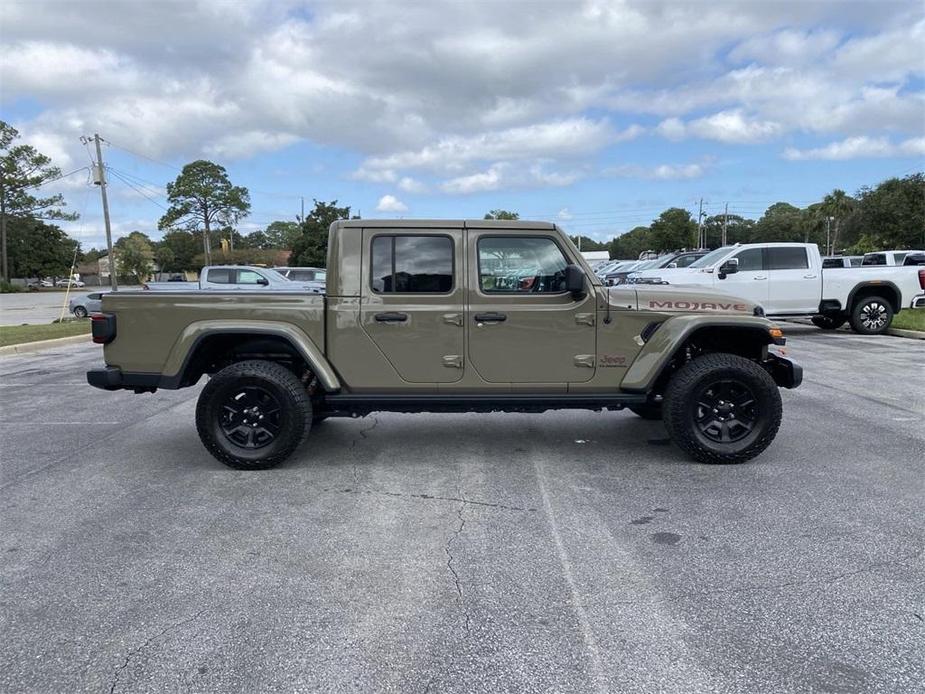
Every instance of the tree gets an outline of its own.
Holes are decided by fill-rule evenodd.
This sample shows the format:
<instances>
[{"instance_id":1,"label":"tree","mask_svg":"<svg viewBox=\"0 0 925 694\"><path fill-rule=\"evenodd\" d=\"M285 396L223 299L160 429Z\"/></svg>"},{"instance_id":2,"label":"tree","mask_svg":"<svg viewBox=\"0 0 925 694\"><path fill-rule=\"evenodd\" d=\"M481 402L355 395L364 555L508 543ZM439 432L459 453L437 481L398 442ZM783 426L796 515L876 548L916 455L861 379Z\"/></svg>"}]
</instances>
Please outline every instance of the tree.
<instances>
[{"instance_id":1,"label":"tree","mask_svg":"<svg viewBox=\"0 0 925 694\"><path fill-rule=\"evenodd\" d=\"M289 262L289 266L325 267L327 258L328 231L331 224L336 221L350 218L350 207L337 207L337 200L327 203L317 200L313 200L315 206L301 225L301 236L295 240ZM359 219L357 215L352 219Z\"/></svg>"},{"instance_id":2,"label":"tree","mask_svg":"<svg viewBox=\"0 0 925 694\"><path fill-rule=\"evenodd\" d=\"M495 209L485 214L484 219L487 220L504 220L515 221L519 219L519 213L509 211L500 209Z\"/></svg>"},{"instance_id":3,"label":"tree","mask_svg":"<svg viewBox=\"0 0 925 694\"><path fill-rule=\"evenodd\" d=\"M721 215L705 217L703 224L705 239L705 247L710 248L719 247L722 243L724 221L726 228L726 242L729 244L749 242L754 232L755 221L735 214Z\"/></svg>"},{"instance_id":4,"label":"tree","mask_svg":"<svg viewBox=\"0 0 925 694\"><path fill-rule=\"evenodd\" d=\"M649 240L652 250L660 252L692 247L696 244L697 225L689 211L681 208L668 208L650 226Z\"/></svg>"},{"instance_id":5,"label":"tree","mask_svg":"<svg viewBox=\"0 0 925 694\"><path fill-rule=\"evenodd\" d=\"M232 226L249 213L250 207L249 193L246 188L232 185L224 167L209 161L197 160L186 165L174 182L167 184L167 199L171 206L161 218L158 225L160 229L172 229L179 227L192 231L201 231L206 264L211 264L212 226Z\"/></svg>"},{"instance_id":6,"label":"tree","mask_svg":"<svg viewBox=\"0 0 925 694\"><path fill-rule=\"evenodd\" d=\"M627 232L618 236L611 240L608 248L611 258L618 259L637 259L641 253L651 248L649 240L650 230L648 226L638 226Z\"/></svg>"},{"instance_id":7,"label":"tree","mask_svg":"<svg viewBox=\"0 0 925 694\"><path fill-rule=\"evenodd\" d=\"M20 136L19 131L0 119L0 279L9 280L8 225L10 220L31 218L39 216L44 219L76 220L79 215L72 213L67 213L60 209L66 205L61 194L44 197L36 197L29 191L61 177L60 169L52 165L50 158L40 153L31 145L13 144Z\"/></svg>"},{"instance_id":8,"label":"tree","mask_svg":"<svg viewBox=\"0 0 925 694\"><path fill-rule=\"evenodd\" d=\"M291 249L302 233L299 223L286 221L275 221L266 227L264 234L268 244L267 248Z\"/></svg>"},{"instance_id":9,"label":"tree","mask_svg":"<svg viewBox=\"0 0 925 694\"><path fill-rule=\"evenodd\" d=\"M581 236L570 236L570 238L575 245L582 251L595 251L608 250L608 242L600 242L583 235Z\"/></svg>"},{"instance_id":10,"label":"tree","mask_svg":"<svg viewBox=\"0 0 925 694\"><path fill-rule=\"evenodd\" d=\"M874 242L876 250L887 248L905 249L925 247L925 174L918 172L902 178L889 178L873 188L865 187L858 192L857 213L852 219L856 224L859 236L864 235Z\"/></svg>"},{"instance_id":11,"label":"tree","mask_svg":"<svg viewBox=\"0 0 925 694\"><path fill-rule=\"evenodd\" d=\"M68 275L74 256L75 249L80 249L77 241L69 237L57 226L46 224L40 220L25 218L10 218L8 228L8 258L12 276L30 278L58 277Z\"/></svg>"},{"instance_id":12,"label":"tree","mask_svg":"<svg viewBox=\"0 0 925 694\"><path fill-rule=\"evenodd\" d=\"M167 232L157 244L158 262L164 272L180 272L190 270L198 270L201 266L196 265L195 260L200 248L200 242L194 234L188 231L178 230Z\"/></svg>"},{"instance_id":13,"label":"tree","mask_svg":"<svg viewBox=\"0 0 925 694\"><path fill-rule=\"evenodd\" d=\"M114 252L117 262L117 271L124 276L135 276L140 282L146 280L151 271L154 258L154 252L149 237L141 232L133 231L128 236L119 238L114 245Z\"/></svg>"},{"instance_id":14,"label":"tree","mask_svg":"<svg viewBox=\"0 0 925 694\"><path fill-rule=\"evenodd\" d=\"M788 203L782 202L777 202L766 209L764 215L756 222L754 232L754 242L802 242L804 234L802 213L800 209Z\"/></svg>"},{"instance_id":15,"label":"tree","mask_svg":"<svg viewBox=\"0 0 925 694\"><path fill-rule=\"evenodd\" d=\"M829 255L833 254L838 245L839 231L844 220L852 214L856 208L856 201L845 193L845 191L838 189L834 189L830 194L826 195L822 203L822 211L828 216L832 218L833 227L832 231L830 244L826 251Z\"/></svg>"},{"instance_id":16,"label":"tree","mask_svg":"<svg viewBox=\"0 0 925 694\"><path fill-rule=\"evenodd\" d=\"M259 249L268 249L273 247L265 232L258 230L246 235L241 240L240 248Z\"/></svg>"}]
</instances>

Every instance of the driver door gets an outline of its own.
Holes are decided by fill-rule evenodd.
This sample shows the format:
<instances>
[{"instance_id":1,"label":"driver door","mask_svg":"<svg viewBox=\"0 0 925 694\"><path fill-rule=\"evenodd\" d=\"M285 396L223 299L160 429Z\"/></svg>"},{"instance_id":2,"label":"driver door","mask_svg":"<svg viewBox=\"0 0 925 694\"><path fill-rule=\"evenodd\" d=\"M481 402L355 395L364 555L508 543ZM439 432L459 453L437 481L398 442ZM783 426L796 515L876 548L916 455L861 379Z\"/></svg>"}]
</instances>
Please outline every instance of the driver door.
<instances>
[{"instance_id":1,"label":"driver door","mask_svg":"<svg viewBox=\"0 0 925 694\"><path fill-rule=\"evenodd\" d=\"M564 384L588 381L594 376L596 365L595 300L592 292L577 300L565 288L565 268L571 262L554 235L507 235L497 230L469 229L469 278L467 320L469 364L485 382L513 384L552 383Z\"/></svg>"},{"instance_id":2,"label":"driver door","mask_svg":"<svg viewBox=\"0 0 925 694\"><path fill-rule=\"evenodd\" d=\"M726 275L725 279L719 279L719 268L715 268L714 281L714 286L723 292L735 297L739 297L759 304L767 310L767 303L769 299L769 277L766 248L762 247L751 247L743 250L731 257L739 260L738 272Z\"/></svg>"}]
</instances>

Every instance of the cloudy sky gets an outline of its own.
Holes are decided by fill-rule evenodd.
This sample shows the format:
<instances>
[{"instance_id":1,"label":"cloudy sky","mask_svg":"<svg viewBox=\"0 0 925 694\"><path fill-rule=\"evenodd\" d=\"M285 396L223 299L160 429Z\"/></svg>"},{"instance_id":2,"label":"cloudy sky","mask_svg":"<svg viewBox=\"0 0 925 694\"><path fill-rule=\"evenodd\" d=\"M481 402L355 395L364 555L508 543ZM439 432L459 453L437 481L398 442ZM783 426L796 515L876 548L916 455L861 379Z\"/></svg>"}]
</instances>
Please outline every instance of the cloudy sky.
<instances>
[{"instance_id":1,"label":"cloudy sky","mask_svg":"<svg viewBox=\"0 0 925 694\"><path fill-rule=\"evenodd\" d=\"M89 154L78 138L98 131L109 143L103 154L112 168L111 203L116 233L139 229L157 237L156 222L166 204L163 187L190 160L205 157L226 165L234 182L251 188L253 209L243 233L298 214L301 196L347 203L367 217L479 217L493 207L513 208L526 217L559 220L569 231L604 238L648 222L666 206L696 207L701 196L709 214L724 209L754 217L778 199L805 206L836 186L852 192L861 186L925 168L925 11L921 2L634 2L611 0L580 2L272 2L244 1L52 2L4 0L0 8L0 114L66 172L88 165ZM61 190L82 219L66 227L88 247L103 242L98 193L80 171L61 182Z\"/></svg>"}]
</instances>

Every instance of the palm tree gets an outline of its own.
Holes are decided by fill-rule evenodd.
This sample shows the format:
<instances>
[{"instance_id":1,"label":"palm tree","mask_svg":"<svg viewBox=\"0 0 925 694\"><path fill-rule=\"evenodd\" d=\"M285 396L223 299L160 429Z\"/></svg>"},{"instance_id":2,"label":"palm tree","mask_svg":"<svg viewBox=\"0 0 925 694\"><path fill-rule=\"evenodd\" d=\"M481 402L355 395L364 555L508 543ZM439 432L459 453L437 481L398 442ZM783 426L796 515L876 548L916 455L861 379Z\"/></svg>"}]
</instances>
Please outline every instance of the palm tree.
<instances>
[{"instance_id":1,"label":"palm tree","mask_svg":"<svg viewBox=\"0 0 925 694\"><path fill-rule=\"evenodd\" d=\"M833 218L834 224L834 232L831 237L830 247L826 251L826 255L832 255L837 247L840 227L842 221L851 215L855 210L857 206L856 200L846 194L844 190L834 189L831 194L826 195L822 203L822 210L826 216Z\"/></svg>"}]
</instances>

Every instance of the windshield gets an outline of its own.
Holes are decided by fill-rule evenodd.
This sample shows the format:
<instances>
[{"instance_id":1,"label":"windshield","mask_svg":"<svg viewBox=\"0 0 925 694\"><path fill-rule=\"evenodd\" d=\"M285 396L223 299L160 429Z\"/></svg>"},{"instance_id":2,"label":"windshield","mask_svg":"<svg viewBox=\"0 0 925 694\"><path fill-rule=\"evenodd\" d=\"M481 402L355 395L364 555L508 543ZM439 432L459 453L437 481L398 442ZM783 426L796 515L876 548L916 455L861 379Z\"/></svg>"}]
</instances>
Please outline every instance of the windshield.
<instances>
[{"instance_id":1,"label":"windshield","mask_svg":"<svg viewBox=\"0 0 925 694\"><path fill-rule=\"evenodd\" d=\"M730 252L735 246L724 246L709 253L688 266L690 268L700 268L709 267Z\"/></svg>"}]
</instances>

